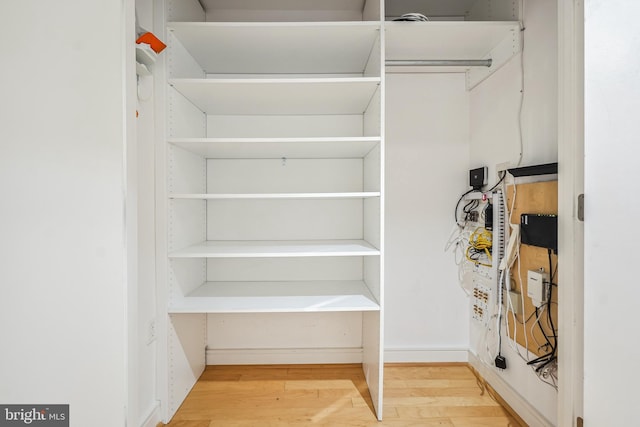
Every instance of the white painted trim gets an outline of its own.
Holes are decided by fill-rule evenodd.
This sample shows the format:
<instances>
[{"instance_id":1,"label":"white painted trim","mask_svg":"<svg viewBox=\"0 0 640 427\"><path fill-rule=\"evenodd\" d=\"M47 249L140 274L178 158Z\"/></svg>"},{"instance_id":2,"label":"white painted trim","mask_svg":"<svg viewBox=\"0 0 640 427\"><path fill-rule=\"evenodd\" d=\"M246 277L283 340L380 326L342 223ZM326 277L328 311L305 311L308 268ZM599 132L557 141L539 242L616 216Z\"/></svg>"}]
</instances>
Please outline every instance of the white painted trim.
<instances>
[{"instance_id":1,"label":"white painted trim","mask_svg":"<svg viewBox=\"0 0 640 427\"><path fill-rule=\"evenodd\" d=\"M436 363L459 362L468 362L468 349L444 349L422 348L385 348L384 359L385 363Z\"/></svg>"},{"instance_id":2,"label":"white painted trim","mask_svg":"<svg viewBox=\"0 0 640 427\"><path fill-rule=\"evenodd\" d=\"M206 365L230 365L275 364L307 364L330 363L362 363L363 359L362 348L287 348L283 349L206 349Z\"/></svg>"},{"instance_id":3,"label":"white painted trim","mask_svg":"<svg viewBox=\"0 0 640 427\"><path fill-rule=\"evenodd\" d=\"M157 403L151 408L150 412L143 422L140 425L140 427L156 427L161 422L160 407L159 402L155 402Z\"/></svg>"},{"instance_id":4,"label":"white painted trim","mask_svg":"<svg viewBox=\"0 0 640 427\"><path fill-rule=\"evenodd\" d=\"M167 101L166 86L167 72L165 64L166 53L154 65L154 116L157 123L163 125L156 126L154 139L156 148L155 155L155 175L156 189L155 193L156 249L156 337L156 390L160 403L161 418L163 422L168 423L171 417L169 410L170 367L169 362L169 317L166 310L168 298L168 285L167 280L168 260L166 255L168 251L167 214L167 191L164 184L167 178L167 146L165 142L168 137L166 110ZM167 0L153 0L153 20L154 34L162 40L167 40L166 25L168 10Z\"/></svg>"},{"instance_id":5,"label":"white painted trim","mask_svg":"<svg viewBox=\"0 0 640 427\"><path fill-rule=\"evenodd\" d=\"M583 414L584 333L584 226L577 218L576 197L584 191L584 23L584 2L576 0L558 1L558 96L558 117L559 207L559 268L558 281L558 299L559 303L558 318L559 335L562 339L559 344L558 363L559 378L557 423L561 426L575 426L577 417Z\"/></svg>"},{"instance_id":6,"label":"white painted trim","mask_svg":"<svg viewBox=\"0 0 640 427\"><path fill-rule=\"evenodd\" d=\"M486 365L472 352L468 352L469 363L491 386L507 403L528 425L539 427L553 427L553 425L525 399L493 370Z\"/></svg>"}]
</instances>

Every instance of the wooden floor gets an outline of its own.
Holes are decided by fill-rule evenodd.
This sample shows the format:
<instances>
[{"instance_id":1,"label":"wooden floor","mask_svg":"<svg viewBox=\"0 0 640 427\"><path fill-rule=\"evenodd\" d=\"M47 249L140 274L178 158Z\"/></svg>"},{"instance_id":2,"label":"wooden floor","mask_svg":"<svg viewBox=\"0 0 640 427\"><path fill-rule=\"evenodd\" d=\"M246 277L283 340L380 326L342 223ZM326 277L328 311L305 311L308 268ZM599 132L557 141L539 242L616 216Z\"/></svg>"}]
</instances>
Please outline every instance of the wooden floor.
<instances>
[{"instance_id":1,"label":"wooden floor","mask_svg":"<svg viewBox=\"0 0 640 427\"><path fill-rule=\"evenodd\" d=\"M195 386L168 426L174 427L253 426L265 427L278 426L433 426L466 427L521 426L485 389L466 365L437 366L427 365L392 365L385 368L383 422L377 422L360 365L269 365L265 366L209 366Z\"/></svg>"}]
</instances>

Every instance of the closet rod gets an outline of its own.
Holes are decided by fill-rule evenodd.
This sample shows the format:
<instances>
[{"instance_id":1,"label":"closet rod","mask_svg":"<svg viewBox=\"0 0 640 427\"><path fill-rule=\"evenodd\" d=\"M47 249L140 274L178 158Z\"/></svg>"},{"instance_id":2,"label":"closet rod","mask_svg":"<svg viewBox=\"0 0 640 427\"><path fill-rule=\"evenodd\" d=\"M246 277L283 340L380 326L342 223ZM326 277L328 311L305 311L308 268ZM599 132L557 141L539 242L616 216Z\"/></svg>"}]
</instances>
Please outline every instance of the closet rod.
<instances>
[{"instance_id":1,"label":"closet rod","mask_svg":"<svg viewBox=\"0 0 640 427\"><path fill-rule=\"evenodd\" d=\"M385 60L385 66L469 66L490 67L492 63L492 59L485 59L481 60Z\"/></svg>"}]
</instances>

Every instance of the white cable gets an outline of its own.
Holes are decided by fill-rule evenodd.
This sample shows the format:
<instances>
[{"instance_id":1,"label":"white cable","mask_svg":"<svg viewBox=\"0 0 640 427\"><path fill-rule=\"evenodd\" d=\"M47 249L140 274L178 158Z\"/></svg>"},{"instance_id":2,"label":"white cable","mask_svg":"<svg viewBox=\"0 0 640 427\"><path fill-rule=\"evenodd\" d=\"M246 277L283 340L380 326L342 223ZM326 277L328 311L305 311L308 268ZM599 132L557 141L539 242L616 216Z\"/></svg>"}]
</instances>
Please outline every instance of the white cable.
<instances>
[{"instance_id":1,"label":"white cable","mask_svg":"<svg viewBox=\"0 0 640 427\"><path fill-rule=\"evenodd\" d=\"M524 294L524 285L522 281L520 257L520 246L519 241L516 245L516 254L511 263L508 267L511 268L517 259L518 261L518 277L520 281L521 293L522 298L521 299L522 310L523 316L525 315ZM512 176L513 180L512 187L513 185L513 192L510 209L509 207L508 210L509 225L513 224L512 219L513 214L515 206L517 195L517 186L515 182L515 177ZM505 183L505 188L507 185Z\"/></svg>"},{"instance_id":2,"label":"white cable","mask_svg":"<svg viewBox=\"0 0 640 427\"><path fill-rule=\"evenodd\" d=\"M466 258L464 255L464 251L463 247L468 241L467 230L463 228L462 229L455 225L444 248L445 253L451 249L454 256L454 262L458 267L458 283L467 296L471 296L471 291L464 287L464 282L465 282L464 278L468 262L466 262Z\"/></svg>"},{"instance_id":3,"label":"white cable","mask_svg":"<svg viewBox=\"0 0 640 427\"><path fill-rule=\"evenodd\" d=\"M526 356L522 355L518 347L516 339L517 337L517 324L514 323L514 338L512 342L510 337L509 345L520 357L520 358L527 362L530 360L528 337L526 330L526 313L524 299L524 286L522 280L520 256L520 242L518 241L515 247L516 254L508 265L509 272L517 259L518 263L518 276L521 287L521 310L523 318L523 327ZM515 177L511 176L513 183L509 184L505 181L505 195L508 184L513 186L513 193L510 207L508 207L506 197L504 199L505 209L507 210L510 227L512 224L512 220L517 194L517 186L515 182ZM515 312L513 316L515 320Z\"/></svg>"}]
</instances>

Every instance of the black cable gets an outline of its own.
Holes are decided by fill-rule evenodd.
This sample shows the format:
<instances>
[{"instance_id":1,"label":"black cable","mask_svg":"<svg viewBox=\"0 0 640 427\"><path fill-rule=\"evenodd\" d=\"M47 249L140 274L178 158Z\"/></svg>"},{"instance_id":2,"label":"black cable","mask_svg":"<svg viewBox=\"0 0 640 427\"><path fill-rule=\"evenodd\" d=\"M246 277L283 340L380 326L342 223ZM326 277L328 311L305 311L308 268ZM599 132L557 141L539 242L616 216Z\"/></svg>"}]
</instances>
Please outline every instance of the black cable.
<instances>
[{"instance_id":1,"label":"black cable","mask_svg":"<svg viewBox=\"0 0 640 427\"><path fill-rule=\"evenodd\" d=\"M551 285L555 285L554 280L558 268L558 264L556 262L556 266L552 273L550 277L550 283ZM549 270L551 273L552 269L552 250L550 249L548 249Z\"/></svg>"},{"instance_id":2,"label":"black cable","mask_svg":"<svg viewBox=\"0 0 640 427\"><path fill-rule=\"evenodd\" d=\"M534 311L528 316L524 322L520 321L517 316L518 315L514 316L517 323L521 324L522 325L526 325L526 323L537 313ZM523 314L523 318L524 320L524 316Z\"/></svg>"},{"instance_id":3,"label":"black cable","mask_svg":"<svg viewBox=\"0 0 640 427\"><path fill-rule=\"evenodd\" d=\"M461 202L465 196L473 192L482 192L478 189L473 188L462 194L456 204L454 211L454 220L457 225L461 227L463 226L458 222L458 209ZM463 211L467 215L473 210L479 206L479 200L472 200L464 206ZM484 193L490 193L500 185L505 178L508 172L503 171L502 175L495 185ZM465 220L467 219L465 216Z\"/></svg>"},{"instance_id":4,"label":"black cable","mask_svg":"<svg viewBox=\"0 0 640 427\"><path fill-rule=\"evenodd\" d=\"M545 367L556 360L558 358L554 355L551 356L551 357L542 364L536 367L535 371L538 372L540 372Z\"/></svg>"},{"instance_id":5,"label":"black cable","mask_svg":"<svg viewBox=\"0 0 640 427\"><path fill-rule=\"evenodd\" d=\"M555 353L554 347L549 340L538 319L538 326L543 335L548 346L552 348L551 352L548 353L531 360L531 361L527 362L528 365L534 365L541 362L546 361L547 358L554 357ZM538 307L536 307L535 310L536 317L539 317Z\"/></svg>"},{"instance_id":6,"label":"black cable","mask_svg":"<svg viewBox=\"0 0 640 427\"><path fill-rule=\"evenodd\" d=\"M548 296L547 305L548 317L549 325L553 334L554 342L554 346L552 347L554 356L557 349L557 335L551 312L551 303L553 286L552 285L553 281L553 277L550 277ZM552 255L551 257L552 250L548 248L549 271L552 271Z\"/></svg>"},{"instance_id":7,"label":"black cable","mask_svg":"<svg viewBox=\"0 0 640 427\"><path fill-rule=\"evenodd\" d=\"M460 203L466 195L478 190L472 188L472 189L469 190L461 195L457 203L456 204L454 212L454 217L455 223L459 226L461 226L459 222L458 221L458 210Z\"/></svg>"},{"instance_id":8,"label":"black cable","mask_svg":"<svg viewBox=\"0 0 640 427\"><path fill-rule=\"evenodd\" d=\"M557 353L557 333L553 321L553 317L551 311L551 304L553 284L552 279L556 273L553 273L550 277L547 302L546 304L547 308L547 319L552 333L551 337L553 338L553 343L552 345L549 339L549 335L544 330L538 321L538 325L547 343L547 345L551 347L551 351L528 362L527 365L536 365L535 371L538 372L542 371L545 367L557 360L556 351ZM548 249L549 269L550 273L552 270L552 264L551 249ZM536 308L536 313L538 313L538 308Z\"/></svg>"},{"instance_id":9,"label":"black cable","mask_svg":"<svg viewBox=\"0 0 640 427\"><path fill-rule=\"evenodd\" d=\"M495 189L501 184L505 177L506 177L507 173L508 172L504 171L503 172L502 176L498 181L492 188L485 192L489 193L493 191Z\"/></svg>"}]
</instances>

